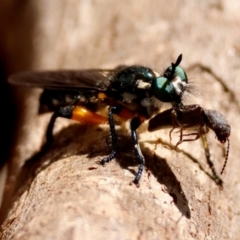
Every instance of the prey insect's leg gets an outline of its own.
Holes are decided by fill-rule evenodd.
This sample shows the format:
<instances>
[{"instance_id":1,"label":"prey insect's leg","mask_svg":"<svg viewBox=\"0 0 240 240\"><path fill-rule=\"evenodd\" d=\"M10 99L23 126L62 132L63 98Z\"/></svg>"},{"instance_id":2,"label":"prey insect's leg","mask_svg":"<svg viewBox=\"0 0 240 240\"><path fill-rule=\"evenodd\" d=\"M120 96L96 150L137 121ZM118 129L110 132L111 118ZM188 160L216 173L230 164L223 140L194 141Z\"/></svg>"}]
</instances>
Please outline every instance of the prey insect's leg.
<instances>
[{"instance_id":1,"label":"prey insect's leg","mask_svg":"<svg viewBox=\"0 0 240 240\"><path fill-rule=\"evenodd\" d=\"M172 140L172 133L176 127L177 126L179 125L177 119L177 113L175 109L174 108L171 112L172 127L171 131L169 132L170 144ZM182 135L182 130L181 133ZM177 145L176 146L177 148Z\"/></svg>"},{"instance_id":2,"label":"prey insect's leg","mask_svg":"<svg viewBox=\"0 0 240 240\"><path fill-rule=\"evenodd\" d=\"M108 119L110 128L110 132L112 141L112 145L113 149L110 155L107 157L101 160L100 163L103 165L108 162L112 160L116 156L118 148L117 135L116 136L115 123L113 118L113 114L118 112L118 108L116 107L109 107L108 115Z\"/></svg>"},{"instance_id":3,"label":"prey insect's leg","mask_svg":"<svg viewBox=\"0 0 240 240\"><path fill-rule=\"evenodd\" d=\"M227 150L225 156L225 161L220 174L222 175L226 166L228 159L230 144L230 142L228 138L227 141Z\"/></svg>"},{"instance_id":4,"label":"prey insect's leg","mask_svg":"<svg viewBox=\"0 0 240 240\"><path fill-rule=\"evenodd\" d=\"M137 172L133 181L134 184L138 185L140 179L142 175L144 164L144 158L141 151L138 141L136 131L136 129L140 126L141 122L139 118L137 117L136 117L132 119L130 123L131 132L131 136L134 143L134 150L139 163L138 172Z\"/></svg>"},{"instance_id":5,"label":"prey insect's leg","mask_svg":"<svg viewBox=\"0 0 240 240\"><path fill-rule=\"evenodd\" d=\"M195 133L183 134L183 130L185 129L181 128L180 131L180 138L175 147L177 148L178 146L179 145L184 142L193 141L197 140L197 138L198 140L201 134L197 132ZM183 139L185 138L182 138L186 136L196 136L195 138L191 138Z\"/></svg>"},{"instance_id":6,"label":"prey insect's leg","mask_svg":"<svg viewBox=\"0 0 240 240\"><path fill-rule=\"evenodd\" d=\"M208 164L211 170L216 183L221 186L222 186L222 182L223 183L221 178L220 178L216 172L216 170L215 170L213 162L211 161L211 157L207 141L206 134L202 133L204 134L201 134L201 138L203 143L204 148L207 161Z\"/></svg>"}]
</instances>

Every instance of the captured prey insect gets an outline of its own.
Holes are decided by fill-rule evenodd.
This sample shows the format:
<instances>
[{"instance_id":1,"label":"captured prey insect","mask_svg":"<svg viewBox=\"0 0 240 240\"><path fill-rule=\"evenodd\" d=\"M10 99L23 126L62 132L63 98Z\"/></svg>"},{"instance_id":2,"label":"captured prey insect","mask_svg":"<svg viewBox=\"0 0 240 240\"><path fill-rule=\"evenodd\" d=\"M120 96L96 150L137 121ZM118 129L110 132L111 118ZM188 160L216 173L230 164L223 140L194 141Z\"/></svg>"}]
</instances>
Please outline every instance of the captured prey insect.
<instances>
[{"instance_id":1,"label":"captured prey insect","mask_svg":"<svg viewBox=\"0 0 240 240\"><path fill-rule=\"evenodd\" d=\"M112 151L109 156L102 159L100 163L103 165L115 158L119 149L115 127L115 121L113 115L117 115L124 121L130 119L131 138L134 144L134 150L139 166L133 182L137 185L141 177L143 171L144 159L139 146L136 131L143 121L150 118L159 111L161 102L166 102L180 104L184 93L188 91L188 79L186 73L179 65L182 59L180 54L175 63L173 63L160 75L149 68L137 65L129 66L120 66L115 69L107 70L102 69L76 70L45 71L41 72L23 72L10 76L9 81L12 84L33 87L38 87L44 89L40 99L40 103L47 106L50 110L54 111L46 133L47 141L50 142L53 140L52 132L55 121L57 117L63 117L89 124L96 124L109 123L112 142ZM107 106L109 111L104 112Z\"/></svg>"},{"instance_id":2,"label":"captured prey insect","mask_svg":"<svg viewBox=\"0 0 240 240\"><path fill-rule=\"evenodd\" d=\"M148 130L150 132L165 128L173 128L170 132L170 140L172 131L176 128L180 128L180 138L176 145L176 147L183 142L188 141L193 141L199 139L201 136L203 141L208 164L209 164L216 178L218 178L212 163L210 159L210 155L209 150L207 144L205 135L210 129L214 131L219 142L223 143L228 142L227 150L224 164L222 168L221 173L222 174L226 166L228 158L229 150L229 139L231 128L224 116L218 112L214 110L208 110L196 104L194 105L188 105L176 104L173 108L169 109L158 114L149 120ZM187 129L194 129L195 132L188 134L183 134L183 131ZM183 138L191 135L195 136L195 138Z\"/></svg>"}]
</instances>

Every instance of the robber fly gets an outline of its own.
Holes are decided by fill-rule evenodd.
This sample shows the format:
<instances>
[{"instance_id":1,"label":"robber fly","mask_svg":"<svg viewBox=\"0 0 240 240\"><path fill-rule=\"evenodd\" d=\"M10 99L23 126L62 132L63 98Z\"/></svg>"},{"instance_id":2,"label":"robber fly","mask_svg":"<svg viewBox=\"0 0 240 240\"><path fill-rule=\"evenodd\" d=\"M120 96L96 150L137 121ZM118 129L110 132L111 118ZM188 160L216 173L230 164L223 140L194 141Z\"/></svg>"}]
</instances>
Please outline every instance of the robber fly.
<instances>
[{"instance_id":1,"label":"robber fly","mask_svg":"<svg viewBox=\"0 0 240 240\"><path fill-rule=\"evenodd\" d=\"M210 129L215 132L217 139L222 143L228 142L227 150L224 164L222 168L221 173L222 174L226 166L228 158L229 150L229 139L231 128L224 116L218 112L214 110L208 110L196 104L192 105L174 104L174 107L166 110L158 114L149 120L148 131L152 132L160 129L171 128L170 135L170 140L172 131L176 128L180 128L180 138L176 145L176 147L183 142L188 141L193 141L199 139L201 136L202 138L208 163L213 171L214 176L220 179L216 174L210 159L210 155L207 142L206 141L205 135ZM183 134L183 131L187 129L194 129L195 132L188 134ZM196 138L189 138L192 134Z\"/></svg>"},{"instance_id":2,"label":"robber fly","mask_svg":"<svg viewBox=\"0 0 240 240\"><path fill-rule=\"evenodd\" d=\"M146 67L137 65L129 66L120 66L115 69L107 70L102 69L76 70L45 71L41 72L23 72L10 76L9 81L12 84L44 89L40 99L40 103L47 106L50 110L54 111L46 132L47 141L51 142L53 138L52 132L55 121L57 117L62 117L71 119L88 124L98 124L109 123L112 142L112 152L100 162L103 165L115 158L119 149L115 127L115 120L113 115L117 115L124 121L130 119L131 138L134 144L134 150L139 166L133 182L137 185L141 177L143 171L144 159L139 146L136 131L143 121L150 118L160 110L160 102L181 103L183 94L188 91L188 79L186 73L179 65L182 59L180 54L175 63L173 63L161 75ZM108 106L108 112L104 111Z\"/></svg>"}]
</instances>

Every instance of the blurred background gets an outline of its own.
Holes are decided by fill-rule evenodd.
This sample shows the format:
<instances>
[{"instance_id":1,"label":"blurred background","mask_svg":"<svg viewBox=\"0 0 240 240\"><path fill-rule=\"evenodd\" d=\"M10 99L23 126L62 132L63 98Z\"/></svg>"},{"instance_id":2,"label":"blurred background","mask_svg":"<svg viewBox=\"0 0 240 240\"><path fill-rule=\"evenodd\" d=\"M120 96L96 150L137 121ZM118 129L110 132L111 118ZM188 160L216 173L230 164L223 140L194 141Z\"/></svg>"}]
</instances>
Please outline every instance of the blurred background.
<instances>
[{"instance_id":1,"label":"blurred background","mask_svg":"<svg viewBox=\"0 0 240 240\"><path fill-rule=\"evenodd\" d=\"M168 1L158 0L120 1L108 0L104 1L86 0L54 0L50 1L44 0L39 1L27 0L5 0L0 3L0 71L1 135L2 139L0 148L1 186L3 192L5 178L8 184L5 189L9 188L15 173L26 159L39 150L43 141L44 132L49 116L38 116L38 98L41 90L21 88L9 86L7 82L8 76L19 71L28 70L99 68L110 68L122 64L139 64L148 66L161 73L170 63L175 61L179 54L183 53L182 67L187 69L196 64L202 64L216 74L217 78L200 68L191 68L187 73L190 80L198 90L198 95L187 100L187 104L198 103L207 108L217 110L225 116L232 128L229 160L226 171L223 177L226 184L225 190L219 197L223 201L214 216L218 219L218 227L222 229L225 239L234 238L239 232L239 194L240 188L238 170L240 166L239 132L240 88L240 33L239 29L240 19L240 2L232 0L182 1L172 0ZM213 133L210 137L210 148L215 159L223 159L215 162L219 173L224 160L222 147L217 141ZM203 149L198 154L201 144L195 148L193 143L182 146L186 151L197 156L204 156ZM196 223L196 233L201 227ZM225 218L228 224L223 227ZM183 176L178 175L179 182ZM179 158L176 154L176 163ZM216 198L219 194L214 192ZM185 188L194 187L190 185Z\"/></svg>"}]
</instances>

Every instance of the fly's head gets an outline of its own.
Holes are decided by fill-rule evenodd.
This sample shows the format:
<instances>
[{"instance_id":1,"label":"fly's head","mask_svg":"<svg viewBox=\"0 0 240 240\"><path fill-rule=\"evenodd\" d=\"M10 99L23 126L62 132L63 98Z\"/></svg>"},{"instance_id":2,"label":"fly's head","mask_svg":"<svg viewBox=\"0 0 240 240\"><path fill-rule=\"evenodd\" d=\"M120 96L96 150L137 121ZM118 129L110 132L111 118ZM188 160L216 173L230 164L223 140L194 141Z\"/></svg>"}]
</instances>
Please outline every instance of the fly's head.
<instances>
[{"instance_id":1,"label":"fly's head","mask_svg":"<svg viewBox=\"0 0 240 240\"><path fill-rule=\"evenodd\" d=\"M154 97L163 102L181 103L183 94L187 90L188 84L188 80L186 72L182 69L179 65L182 59L182 54L177 58L176 62L171 64L171 66L166 69L163 75L155 78L152 83L151 89L153 93Z\"/></svg>"},{"instance_id":2,"label":"fly's head","mask_svg":"<svg viewBox=\"0 0 240 240\"><path fill-rule=\"evenodd\" d=\"M173 105L182 103L182 99L184 94L188 89L188 80L187 76L185 72L179 65L182 59L182 54L177 59L175 63L173 63L166 69L162 75L158 74L151 69L143 66L136 65L123 68L119 69L113 76L110 80L109 92L113 98L120 100L128 108L142 108L147 109L148 115L150 116L157 112L161 107L161 102L167 102Z\"/></svg>"}]
</instances>

